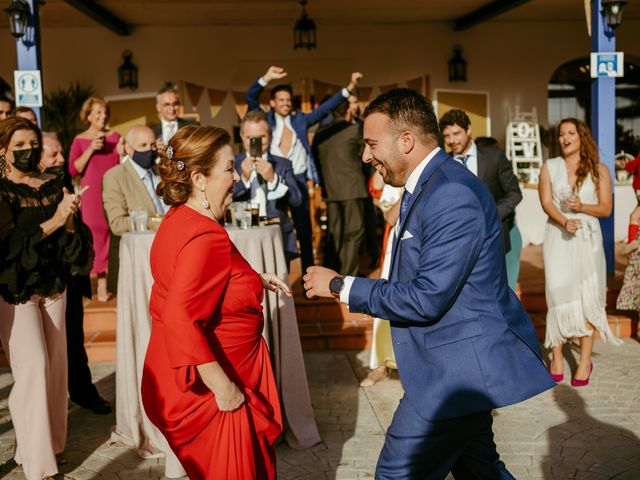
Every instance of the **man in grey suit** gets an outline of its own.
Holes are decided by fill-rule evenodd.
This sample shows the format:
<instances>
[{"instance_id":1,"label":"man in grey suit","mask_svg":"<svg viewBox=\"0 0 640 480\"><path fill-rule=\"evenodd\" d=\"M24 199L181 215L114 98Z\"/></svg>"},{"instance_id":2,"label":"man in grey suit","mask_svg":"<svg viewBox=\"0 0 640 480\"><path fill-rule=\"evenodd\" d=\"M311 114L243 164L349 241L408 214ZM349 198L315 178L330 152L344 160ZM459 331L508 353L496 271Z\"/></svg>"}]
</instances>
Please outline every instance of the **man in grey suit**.
<instances>
[{"instance_id":1,"label":"man in grey suit","mask_svg":"<svg viewBox=\"0 0 640 480\"><path fill-rule=\"evenodd\" d=\"M482 181L492 194L502 223L505 252L508 256L509 261L507 265L508 282L510 287L515 290L519 272L520 252L522 245L521 238L515 222L515 209L522 199L522 195L517 178L514 173L512 165L500 149L476 145L473 141L471 123L468 116L463 110L453 109L443 115L439 122L440 129L444 138L445 143L450 150L453 157L464 165Z\"/></svg>"},{"instance_id":2,"label":"man in grey suit","mask_svg":"<svg viewBox=\"0 0 640 480\"><path fill-rule=\"evenodd\" d=\"M160 117L160 122L152 125L151 128L157 139L156 146L159 151L163 152L171 137L181 128L188 125L196 125L199 123L191 119L185 119L178 116L181 104L179 96L175 88L168 85L158 91L156 98L156 108Z\"/></svg>"},{"instance_id":3,"label":"man in grey suit","mask_svg":"<svg viewBox=\"0 0 640 480\"><path fill-rule=\"evenodd\" d=\"M361 153L363 148L362 135L362 124L357 115L359 107L357 97L351 94L347 102L340 105L332 113L333 119L316 133L312 148L314 157L319 160L319 171L325 188L328 220L327 244L327 257L324 265L346 275L357 276L359 271L359 261L365 233L364 217L365 201L369 196L365 187L366 183L361 165Z\"/></svg>"}]
</instances>

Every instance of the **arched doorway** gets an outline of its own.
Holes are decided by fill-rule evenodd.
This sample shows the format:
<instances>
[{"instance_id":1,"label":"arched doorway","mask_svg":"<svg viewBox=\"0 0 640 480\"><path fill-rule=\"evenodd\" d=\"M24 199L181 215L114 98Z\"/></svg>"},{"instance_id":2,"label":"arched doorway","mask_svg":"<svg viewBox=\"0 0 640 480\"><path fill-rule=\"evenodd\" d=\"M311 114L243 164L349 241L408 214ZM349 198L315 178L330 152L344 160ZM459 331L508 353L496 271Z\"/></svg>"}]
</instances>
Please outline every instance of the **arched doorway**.
<instances>
[{"instance_id":1,"label":"arched doorway","mask_svg":"<svg viewBox=\"0 0 640 480\"><path fill-rule=\"evenodd\" d=\"M591 123L591 91L590 60L587 56L566 63L557 68L551 77L548 87L548 121L551 129L546 132L544 142L549 149L550 156L554 156L559 153L555 136L555 128L561 119L567 117L574 117ZM640 152L640 60L628 56L625 60L624 77L616 80L616 152L624 151L635 156Z\"/></svg>"}]
</instances>

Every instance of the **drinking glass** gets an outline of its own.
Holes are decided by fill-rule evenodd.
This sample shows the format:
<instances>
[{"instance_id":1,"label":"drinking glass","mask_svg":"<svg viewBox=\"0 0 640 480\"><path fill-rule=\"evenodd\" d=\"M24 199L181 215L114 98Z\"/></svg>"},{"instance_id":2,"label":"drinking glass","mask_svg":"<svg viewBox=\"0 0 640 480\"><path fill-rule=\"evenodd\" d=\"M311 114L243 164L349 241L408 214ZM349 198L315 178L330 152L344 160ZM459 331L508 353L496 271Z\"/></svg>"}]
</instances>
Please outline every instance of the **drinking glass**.
<instances>
[{"instance_id":1,"label":"drinking glass","mask_svg":"<svg viewBox=\"0 0 640 480\"><path fill-rule=\"evenodd\" d=\"M147 213L146 209L134 209L129 212L132 227L132 231L137 232L143 232L147 230L148 213Z\"/></svg>"}]
</instances>

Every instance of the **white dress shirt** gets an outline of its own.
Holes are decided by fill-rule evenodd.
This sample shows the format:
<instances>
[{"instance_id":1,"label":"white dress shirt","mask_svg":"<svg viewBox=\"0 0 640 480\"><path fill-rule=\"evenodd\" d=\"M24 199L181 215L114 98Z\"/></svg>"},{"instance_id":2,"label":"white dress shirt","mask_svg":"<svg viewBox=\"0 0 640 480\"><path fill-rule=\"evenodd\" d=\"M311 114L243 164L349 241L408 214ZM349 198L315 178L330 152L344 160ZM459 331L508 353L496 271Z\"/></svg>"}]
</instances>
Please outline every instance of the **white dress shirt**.
<instances>
[{"instance_id":1,"label":"white dress shirt","mask_svg":"<svg viewBox=\"0 0 640 480\"><path fill-rule=\"evenodd\" d=\"M273 131L273 137L271 143L270 150L274 155L289 159L292 164L292 168L295 175L304 174L307 170L307 153L305 147L297 136L291 124L291 116L283 117L277 114L275 115L276 125ZM291 147L289 152L281 152L280 145L285 125L291 132L292 136L291 143Z\"/></svg>"},{"instance_id":2,"label":"white dress shirt","mask_svg":"<svg viewBox=\"0 0 640 480\"><path fill-rule=\"evenodd\" d=\"M418 164L416 168L412 171L407 180L404 187L411 195L412 195L425 168L435 155L441 150L437 146L429 155ZM344 285L340 295L340 302L348 305L349 301L349 294L355 277L349 276L344 277ZM400 222L396 222L392 237L388 241L394 242L397 235L397 231ZM391 276L391 270L388 275Z\"/></svg>"},{"instance_id":3,"label":"white dress shirt","mask_svg":"<svg viewBox=\"0 0 640 480\"><path fill-rule=\"evenodd\" d=\"M133 167L140 178L150 197L157 213L166 214L170 207L164 203L163 199L158 196L156 192L156 188L160 180L158 175L152 169L146 170L141 167L128 155L124 157L124 161L128 161Z\"/></svg>"},{"instance_id":4,"label":"white dress shirt","mask_svg":"<svg viewBox=\"0 0 640 480\"><path fill-rule=\"evenodd\" d=\"M242 176L241 179L246 188L251 190L251 203L259 204L260 208L259 213L260 216L267 216L266 206L268 201L280 199L288 192L289 188L280 178L277 173L274 173L274 179L270 182L266 182L266 189L260 184L256 170L254 168L247 182ZM268 161L268 154L264 152L262 159ZM250 157L248 152L245 157Z\"/></svg>"},{"instance_id":5,"label":"white dress shirt","mask_svg":"<svg viewBox=\"0 0 640 480\"><path fill-rule=\"evenodd\" d=\"M468 156L466 164L467 169L471 171L475 176L478 176L478 162L477 147L475 142L471 141L471 146L466 153L462 154L462 156ZM457 155L452 158L458 161L464 165L460 157L462 157Z\"/></svg>"},{"instance_id":6,"label":"white dress shirt","mask_svg":"<svg viewBox=\"0 0 640 480\"><path fill-rule=\"evenodd\" d=\"M165 145L167 145L169 141L172 137L178 130L178 123L177 119L171 122L161 119L162 131L162 140Z\"/></svg>"}]
</instances>

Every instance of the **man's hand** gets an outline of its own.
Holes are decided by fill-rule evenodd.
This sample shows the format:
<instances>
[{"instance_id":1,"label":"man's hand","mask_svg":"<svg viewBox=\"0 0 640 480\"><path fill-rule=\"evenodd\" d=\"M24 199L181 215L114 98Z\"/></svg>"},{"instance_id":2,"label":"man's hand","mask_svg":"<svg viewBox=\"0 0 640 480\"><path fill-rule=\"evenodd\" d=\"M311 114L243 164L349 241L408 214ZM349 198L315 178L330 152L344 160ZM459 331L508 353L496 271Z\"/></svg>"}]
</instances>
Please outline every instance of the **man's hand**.
<instances>
[{"instance_id":1,"label":"man's hand","mask_svg":"<svg viewBox=\"0 0 640 480\"><path fill-rule=\"evenodd\" d=\"M356 88L359 82L362 78L363 77L362 73L358 72L354 72L351 74L351 78L350 82L347 87L347 90L352 91Z\"/></svg>"},{"instance_id":2,"label":"man's hand","mask_svg":"<svg viewBox=\"0 0 640 480\"><path fill-rule=\"evenodd\" d=\"M241 166L241 174L244 181L249 181L253 168L254 159L250 157L247 157L242 161Z\"/></svg>"},{"instance_id":3,"label":"man's hand","mask_svg":"<svg viewBox=\"0 0 640 480\"><path fill-rule=\"evenodd\" d=\"M274 66L270 66L266 73L262 77L267 84L273 80L278 80L283 78L287 76L287 74L284 69L285 68Z\"/></svg>"},{"instance_id":4,"label":"man's hand","mask_svg":"<svg viewBox=\"0 0 640 480\"><path fill-rule=\"evenodd\" d=\"M324 297L331 298L332 295L329 289L329 283L334 277L339 275L338 273L324 267L314 266L308 268L306 273L303 277L304 287L306 291L306 296L311 299L315 297Z\"/></svg>"},{"instance_id":5,"label":"man's hand","mask_svg":"<svg viewBox=\"0 0 640 480\"><path fill-rule=\"evenodd\" d=\"M256 170L268 183L272 183L275 178L275 172L271 163L267 161L262 158L258 158L255 162Z\"/></svg>"}]
</instances>

